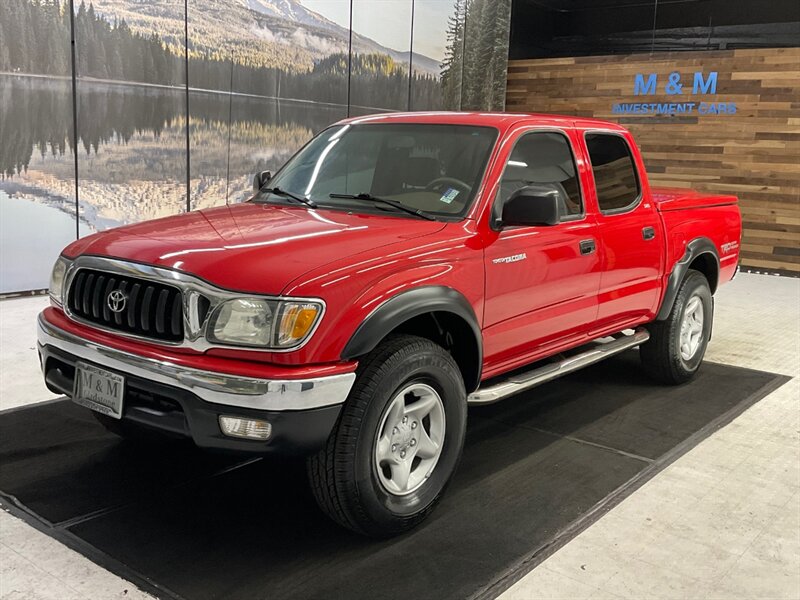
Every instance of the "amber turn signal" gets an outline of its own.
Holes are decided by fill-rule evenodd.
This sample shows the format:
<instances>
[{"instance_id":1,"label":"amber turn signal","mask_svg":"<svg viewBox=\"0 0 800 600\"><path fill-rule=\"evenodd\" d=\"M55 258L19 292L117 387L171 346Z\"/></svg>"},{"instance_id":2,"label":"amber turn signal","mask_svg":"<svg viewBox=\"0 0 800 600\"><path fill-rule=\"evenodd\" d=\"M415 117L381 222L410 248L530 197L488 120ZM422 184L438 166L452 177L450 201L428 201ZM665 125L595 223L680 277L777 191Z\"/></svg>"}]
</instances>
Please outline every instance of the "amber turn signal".
<instances>
[{"instance_id":1,"label":"amber turn signal","mask_svg":"<svg viewBox=\"0 0 800 600\"><path fill-rule=\"evenodd\" d=\"M279 346L291 346L303 339L308 335L316 322L320 311L319 305L308 303L285 303L281 314L280 325L277 338L277 342Z\"/></svg>"}]
</instances>

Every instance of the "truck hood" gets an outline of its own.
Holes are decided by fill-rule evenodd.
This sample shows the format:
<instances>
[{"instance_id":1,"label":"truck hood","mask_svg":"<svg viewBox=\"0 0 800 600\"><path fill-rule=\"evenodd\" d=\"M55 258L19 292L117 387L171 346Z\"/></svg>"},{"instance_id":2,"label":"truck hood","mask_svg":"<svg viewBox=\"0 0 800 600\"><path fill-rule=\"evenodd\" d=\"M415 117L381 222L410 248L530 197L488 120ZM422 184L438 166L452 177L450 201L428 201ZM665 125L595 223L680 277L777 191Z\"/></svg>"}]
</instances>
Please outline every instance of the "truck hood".
<instances>
[{"instance_id":1,"label":"truck hood","mask_svg":"<svg viewBox=\"0 0 800 600\"><path fill-rule=\"evenodd\" d=\"M699 192L690 189L661 187L651 187L651 192L657 207L660 212L665 212L701 208L705 208L722 205L734 204L738 201L736 196L728 195L717 195Z\"/></svg>"},{"instance_id":2,"label":"truck hood","mask_svg":"<svg viewBox=\"0 0 800 600\"><path fill-rule=\"evenodd\" d=\"M292 281L310 270L357 254L432 234L442 229L445 223L390 216L350 213L339 211L267 204L245 203L189 213L122 227L81 239L68 246L64 254L71 257L84 254L112 257L176 269L195 275L226 289L264 294L278 294Z\"/></svg>"}]
</instances>

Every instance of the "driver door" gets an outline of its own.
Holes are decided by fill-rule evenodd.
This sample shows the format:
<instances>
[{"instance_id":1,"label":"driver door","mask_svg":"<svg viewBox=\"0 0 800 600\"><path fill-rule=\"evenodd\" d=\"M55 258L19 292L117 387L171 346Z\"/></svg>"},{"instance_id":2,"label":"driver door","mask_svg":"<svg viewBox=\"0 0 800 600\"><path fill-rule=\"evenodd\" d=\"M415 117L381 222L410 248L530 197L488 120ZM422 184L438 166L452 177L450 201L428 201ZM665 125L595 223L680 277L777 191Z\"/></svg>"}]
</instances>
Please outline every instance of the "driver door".
<instances>
[{"instance_id":1,"label":"driver door","mask_svg":"<svg viewBox=\"0 0 800 600\"><path fill-rule=\"evenodd\" d=\"M484 330L486 372L488 376L541 357L554 347L582 342L597 316L601 265L594 214L587 215L573 148L573 131L549 129L522 132L517 137L501 178L492 213L492 239L485 251L486 295ZM553 225L504 227L500 220L503 204L515 190L536 183L556 184L563 190L564 201L560 203L560 223Z\"/></svg>"}]
</instances>

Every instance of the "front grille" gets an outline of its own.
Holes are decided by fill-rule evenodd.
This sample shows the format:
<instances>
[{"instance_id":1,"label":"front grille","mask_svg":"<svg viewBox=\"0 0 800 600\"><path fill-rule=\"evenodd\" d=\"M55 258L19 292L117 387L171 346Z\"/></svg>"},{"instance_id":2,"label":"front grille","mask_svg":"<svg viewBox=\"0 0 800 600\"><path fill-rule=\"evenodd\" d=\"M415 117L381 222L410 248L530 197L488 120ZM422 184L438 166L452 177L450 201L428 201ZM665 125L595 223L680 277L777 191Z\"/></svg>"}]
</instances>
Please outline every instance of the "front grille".
<instances>
[{"instance_id":1,"label":"front grille","mask_svg":"<svg viewBox=\"0 0 800 600\"><path fill-rule=\"evenodd\" d=\"M80 268L72 280L68 294L67 302L70 313L79 319L113 329L168 342L180 342L184 340L182 298L181 290L173 286L119 274ZM112 298L111 294L116 291L121 292Z\"/></svg>"}]
</instances>

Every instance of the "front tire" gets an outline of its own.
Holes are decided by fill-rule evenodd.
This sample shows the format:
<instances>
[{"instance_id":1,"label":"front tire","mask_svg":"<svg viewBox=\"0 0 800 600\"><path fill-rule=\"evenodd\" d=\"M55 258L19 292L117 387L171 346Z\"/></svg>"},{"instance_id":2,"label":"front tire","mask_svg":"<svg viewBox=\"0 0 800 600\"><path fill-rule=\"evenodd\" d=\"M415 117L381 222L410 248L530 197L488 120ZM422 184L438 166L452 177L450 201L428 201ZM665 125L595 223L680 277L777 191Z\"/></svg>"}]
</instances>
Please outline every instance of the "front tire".
<instances>
[{"instance_id":1,"label":"front tire","mask_svg":"<svg viewBox=\"0 0 800 600\"><path fill-rule=\"evenodd\" d=\"M458 367L448 352L428 339L407 335L396 335L389 338L360 362L355 384L344 406L339 420L324 449L308 459L307 466L310 483L318 504L327 515L344 527L365 535L380 537L398 534L414 527L426 518L439 500L460 461L466 428L467 412L465 387Z\"/></svg>"},{"instance_id":2,"label":"front tire","mask_svg":"<svg viewBox=\"0 0 800 600\"><path fill-rule=\"evenodd\" d=\"M651 337L640 349L641 361L646 372L654 379L660 382L673 385L683 383L691 379L699 368L705 354L711 330L713 315L713 302L708 282L704 275L694 270L689 270L680 287L670 314L666 320L654 322L647 326Z\"/></svg>"}]
</instances>

